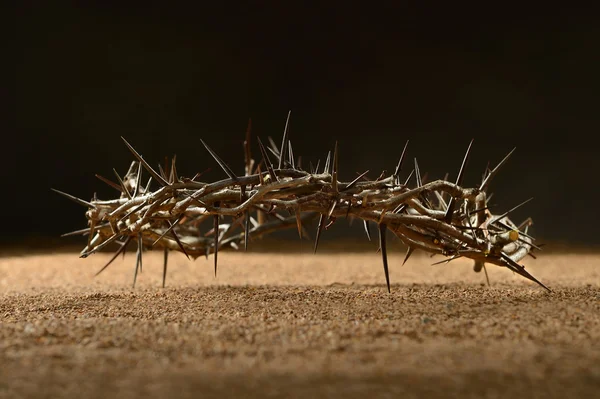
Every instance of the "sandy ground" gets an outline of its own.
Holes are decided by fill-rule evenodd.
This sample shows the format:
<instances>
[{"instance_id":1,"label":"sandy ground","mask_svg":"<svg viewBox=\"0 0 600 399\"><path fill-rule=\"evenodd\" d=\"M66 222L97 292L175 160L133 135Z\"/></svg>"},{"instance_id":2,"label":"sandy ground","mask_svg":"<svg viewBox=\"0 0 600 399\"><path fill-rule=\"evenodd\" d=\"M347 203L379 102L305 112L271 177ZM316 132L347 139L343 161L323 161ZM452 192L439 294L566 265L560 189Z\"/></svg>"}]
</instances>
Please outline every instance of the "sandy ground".
<instances>
[{"instance_id":1,"label":"sandy ground","mask_svg":"<svg viewBox=\"0 0 600 399\"><path fill-rule=\"evenodd\" d=\"M554 290L551 294L504 269L488 265L492 287L484 286L485 275L472 272L470 263L459 260L444 266L430 266L432 258L416 255L402 267L403 253L390 254L392 294L386 292L380 257L375 252L313 255L308 246L303 253L220 253L218 278L214 278L212 258L188 261L182 254L172 254L166 290L161 288L162 253L147 253L136 288L132 289L134 254L118 260L98 278L92 276L111 255L102 253L82 260L74 252L0 257L0 397L96 398L145 397L398 397L556 397L591 397L600 391L600 254L543 255L526 261L527 269Z\"/></svg>"}]
</instances>

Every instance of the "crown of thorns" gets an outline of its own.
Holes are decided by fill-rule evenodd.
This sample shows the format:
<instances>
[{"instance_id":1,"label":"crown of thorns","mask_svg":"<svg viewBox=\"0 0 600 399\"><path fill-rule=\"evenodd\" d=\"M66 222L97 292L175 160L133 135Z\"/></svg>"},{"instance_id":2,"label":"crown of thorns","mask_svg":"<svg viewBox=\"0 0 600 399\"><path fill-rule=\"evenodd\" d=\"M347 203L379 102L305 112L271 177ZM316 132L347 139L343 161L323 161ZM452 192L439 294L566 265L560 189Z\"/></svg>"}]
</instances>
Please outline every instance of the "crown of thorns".
<instances>
[{"instance_id":1,"label":"crown of thorns","mask_svg":"<svg viewBox=\"0 0 600 399\"><path fill-rule=\"evenodd\" d=\"M389 228L407 247L404 264L416 248L434 255L443 255L445 259L433 264L446 263L462 257L473 259L475 272L484 270L487 278L486 263L505 267L549 290L546 286L531 275L519 261L539 248L527 231L532 222L529 218L517 226L507 216L528 200L501 214L493 214L487 205L491 197L487 192L490 183L514 149L492 169L486 168L479 187L469 188L461 187L473 140L469 144L455 181L449 182L447 178L426 183L421 176L416 158L413 170L403 182L399 179L408 145L407 141L393 174L387 178L383 172L376 180L370 180L365 171L349 182L339 181L337 141L332 155L328 153L322 169L319 162L307 171L302 168L301 159L295 159L288 131L290 112L288 114L280 147L270 138L267 146L257 137L261 157L258 164L251 154L251 119L248 124L244 143L245 173L240 177L201 139L202 144L229 178L210 183L199 182L200 172L191 178L179 177L175 158L154 170L123 137L123 140L135 158L123 179L113 168L118 182L95 175L120 193L118 198L107 200L93 199L89 202L57 190L53 190L88 208L86 214L89 227L62 235L88 235L88 243L79 256L86 257L115 242L120 245L113 257L95 275L105 270L132 241L137 242L137 255L133 284L142 268L142 253L144 248L162 248L164 252L163 287L165 283L169 250L179 251L191 258L213 254L215 276L217 272L218 251L229 249L247 248L252 239L279 230L296 227L301 238L309 236L305 229L306 222L319 218L313 247L316 254L322 231L341 217L362 219L367 237L371 240L371 225L376 224L387 287L390 292L386 242L386 233ZM142 184L142 169L150 174L147 184ZM206 232L203 222L211 220L212 224ZM152 189L153 182L160 187Z\"/></svg>"}]
</instances>

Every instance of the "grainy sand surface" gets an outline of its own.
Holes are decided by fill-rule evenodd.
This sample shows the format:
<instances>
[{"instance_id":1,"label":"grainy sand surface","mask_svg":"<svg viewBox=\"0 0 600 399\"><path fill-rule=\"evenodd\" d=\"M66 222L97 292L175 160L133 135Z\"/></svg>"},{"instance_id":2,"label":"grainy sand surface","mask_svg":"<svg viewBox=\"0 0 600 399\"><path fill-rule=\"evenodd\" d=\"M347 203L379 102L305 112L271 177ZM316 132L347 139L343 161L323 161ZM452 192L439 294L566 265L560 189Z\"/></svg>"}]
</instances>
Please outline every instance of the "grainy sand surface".
<instances>
[{"instance_id":1,"label":"grainy sand surface","mask_svg":"<svg viewBox=\"0 0 600 399\"><path fill-rule=\"evenodd\" d=\"M527 269L554 290L551 294L504 269L488 265L492 288L485 287L485 275L472 273L470 262L458 260L447 265L431 266L432 258L416 255L402 267L403 253L390 254L392 294L386 292L379 254L365 253L313 255L307 247L304 253L220 253L218 278L214 278L212 258L189 261L181 254L172 254L166 290L161 288L162 253L146 253L143 272L132 290L134 254L118 260L96 279L93 275L111 255L99 254L80 260L76 253L39 254L0 257L0 397L94 398L239 397L494 397L559 398L592 397L600 392L600 256L595 254L543 255L526 261Z\"/></svg>"}]
</instances>

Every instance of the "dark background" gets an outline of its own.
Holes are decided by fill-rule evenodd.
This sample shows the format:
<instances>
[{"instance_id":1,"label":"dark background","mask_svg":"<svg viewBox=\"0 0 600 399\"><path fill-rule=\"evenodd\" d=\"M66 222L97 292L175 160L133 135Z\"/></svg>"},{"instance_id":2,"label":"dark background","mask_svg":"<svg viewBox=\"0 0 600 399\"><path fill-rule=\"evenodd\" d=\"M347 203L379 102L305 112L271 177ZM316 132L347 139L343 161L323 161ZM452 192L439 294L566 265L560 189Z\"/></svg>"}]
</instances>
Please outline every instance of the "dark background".
<instances>
[{"instance_id":1,"label":"dark background","mask_svg":"<svg viewBox=\"0 0 600 399\"><path fill-rule=\"evenodd\" d=\"M256 2L251 5L199 6L195 8L158 7L145 2L138 8L107 3L20 2L15 11L14 57L4 59L15 63L15 130L7 126L3 154L6 164L2 171L5 228L1 229L4 243L25 243L42 237L52 243L61 233L85 226L84 209L49 191L52 186L89 200L95 190L104 199L115 193L93 176L96 172L112 179L112 167L124 173L132 158L119 136L125 136L153 165L177 153L180 175L190 176L212 166L206 180L225 177L198 141L203 138L240 174L243 169L242 143L248 118L252 117L254 134L280 141L288 109L292 111L290 134L296 155L302 154L305 162L323 157L339 140L341 179L350 180L368 168L373 179L383 170L392 172L406 140L410 138L409 161L417 156L422 172L429 172L430 179L440 178L448 171L454 179L470 139L476 139L464 185L476 186L488 161L496 163L516 145L517 150L493 185L495 209L499 214L531 196L536 199L515 213L517 223L529 215L534 218L533 232L542 239L584 245L598 245L598 198L599 66L600 26L592 9L471 9L411 7L354 8L346 4L295 6ZM349 234L349 229L337 228L329 236ZM407 163L404 177L413 167Z\"/></svg>"}]
</instances>

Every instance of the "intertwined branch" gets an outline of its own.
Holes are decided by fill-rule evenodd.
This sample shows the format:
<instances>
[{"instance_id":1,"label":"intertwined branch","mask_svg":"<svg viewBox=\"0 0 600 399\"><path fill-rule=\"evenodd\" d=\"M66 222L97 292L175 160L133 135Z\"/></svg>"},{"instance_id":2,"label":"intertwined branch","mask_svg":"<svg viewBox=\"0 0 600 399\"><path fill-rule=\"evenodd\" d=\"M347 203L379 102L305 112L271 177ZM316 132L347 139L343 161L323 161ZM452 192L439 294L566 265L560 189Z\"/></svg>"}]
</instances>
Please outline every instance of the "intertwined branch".
<instances>
[{"instance_id":1,"label":"intertwined branch","mask_svg":"<svg viewBox=\"0 0 600 399\"><path fill-rule=\"evenodd\" d=\"M132 241L137 242L137 258L133 285L142 266L142 252L144 248L162 248L164 252L163 287L165 283L169 250L179 251L192 258L214 254L214 268L217 273L217 258L219 250L246 247L253 238L282 229L296 227L301 238L307 235L304 227L308 220L319 218L314 247L316 253L322 231L341 217L359 218L363 221L367 236L371 239L370 224L376 224L388 291L390 287L386 245L386 231L391 230L408 248L404 263L416 249L447 257L439 264L462 257L474 259L474 271L485 270L485 263L506 267L548 289L525 270L518 262L538 247L527 231L531 223L529 219L517 226L507 217L511 210L502 214L493 214L488 207L487 188L512 151L493 169L486 169L480 187L466 189L461 186L472 143L468 147L455 183L446 179L424 183L415 158L414 169L404 182L399 176L405 158L408 141L392 176L369 180L364 172L349 183L339 181L337 142L332 157L329 153L322 169L317 165L306 171L296 162L288 135L289 113L280 147L271 140L267 148L258 138L261 160L257 165L251 154L249 122L245 144L245 174L239 177L203 140L203 145L227 175L227 179L210 183L198 182L199 174L191 178L178 177L175 160L155 171L127 141L123 140L136 159L123 179L115 170L118 184L98 175L98 177L120 192L120 197L110 200L93 199L89 202L54 190L87 207L88 228L65 234L89 235L88 242L80 257L86 257L115 242L121 245L113 257L98 273L102 272ZM212 229L206 232L201 231L204 222L212 219ZM146 184L142 184L142 169L151 175ZM409 183L414 174L415 185L411 187ZM152 191L151 182L160 186Z\"/></svg>"}]
</instances>

